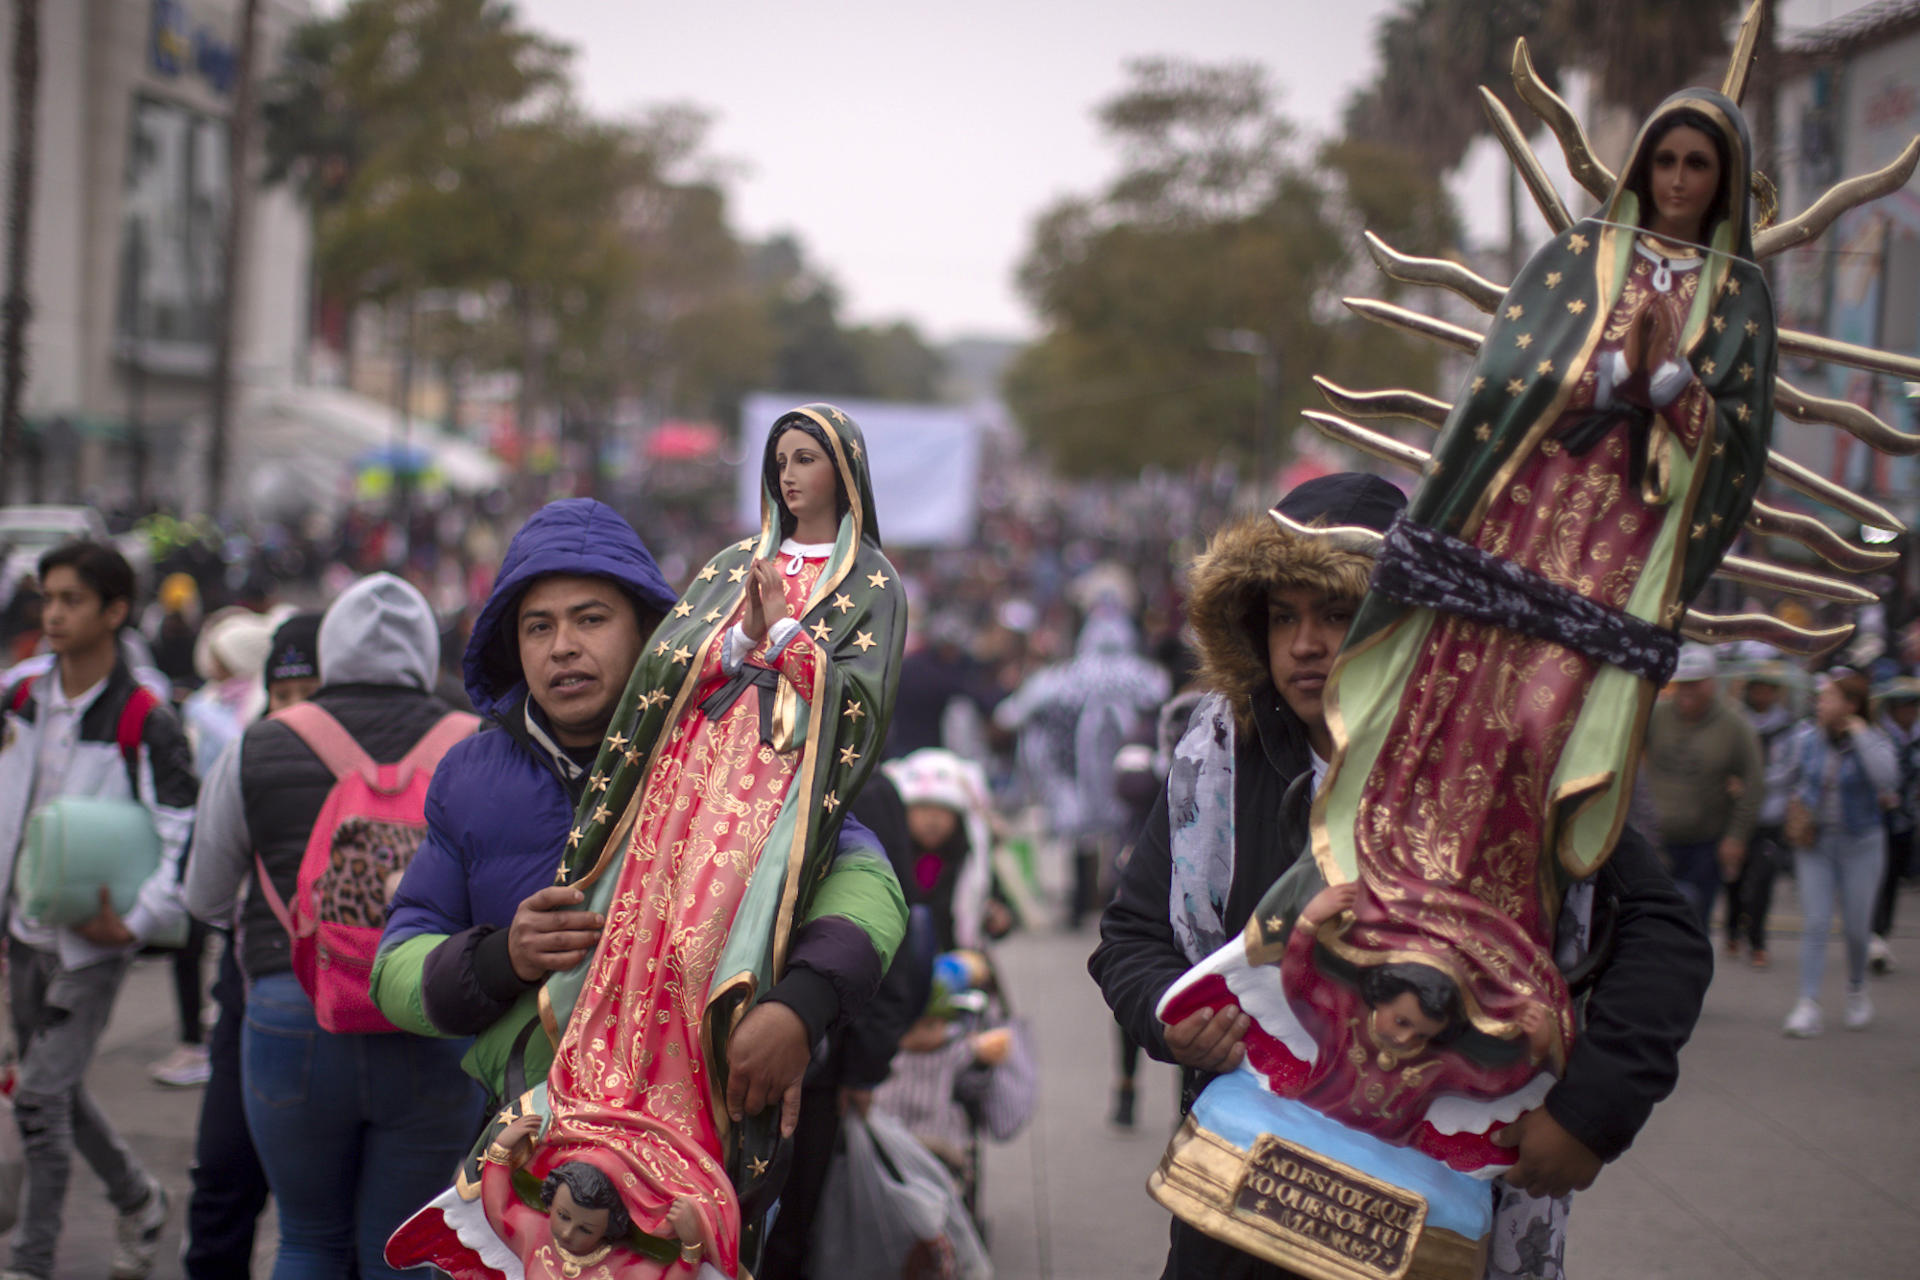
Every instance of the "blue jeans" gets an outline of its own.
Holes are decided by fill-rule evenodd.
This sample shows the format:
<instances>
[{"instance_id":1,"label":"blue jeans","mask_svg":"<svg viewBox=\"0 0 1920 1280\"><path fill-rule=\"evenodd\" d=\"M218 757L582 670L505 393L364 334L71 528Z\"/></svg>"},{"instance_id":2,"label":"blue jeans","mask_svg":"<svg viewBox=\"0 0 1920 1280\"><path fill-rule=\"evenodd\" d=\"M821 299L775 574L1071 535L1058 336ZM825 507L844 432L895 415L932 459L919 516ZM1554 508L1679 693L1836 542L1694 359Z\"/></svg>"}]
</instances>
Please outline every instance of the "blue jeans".
<instances>
[{"instance_id":1,"label":"blue jeans","mask_svg":"<svg viewBox=\"0 0 1920 1280\"><path fill-rule=\"evenodd\" d=\"M241 1051L247 1121L278 1208L280 1237L274 1280L343 1280L356 1271L361 1280L402 1276L384 1264L385 1240L400 1223L450 1184L480 1125L483 1095L458 1064L468 1041L434 1039L407 1034L341 1035L319 1029L311 1003L291 971L256 979L248 989Z\"/></svg>"},{"instance_id":2,"label":"blue jeans","mask_svg":"<svg viewBox=\"0 0 1920 1280\"><path fill-rule=\"evenodd\" d=\"M1675 883L1682 896L1697 913L1703 932L1707 931L1713 907L1722 883L1718 860L1718 841L1689 843L1666 843L1665 848Z\"/></svg>"},{"instance_id":3,"label":"blue jeans","mask_svg":"<svg viewBox=\"0 0 1920 1280\"><path fill-rule=\"evenodd\" d=\"M1837 897L1842 922L1850 989L1857 988L1864 982L1871 915L1885 861L1885 832L1879 825L1859 835L1822 831L1813 849L1797 851L1795 866L1804 923L1800 959L1800 996L1817 1001L1823 979L1830 925Z\"/></svg>"}]
</instances>

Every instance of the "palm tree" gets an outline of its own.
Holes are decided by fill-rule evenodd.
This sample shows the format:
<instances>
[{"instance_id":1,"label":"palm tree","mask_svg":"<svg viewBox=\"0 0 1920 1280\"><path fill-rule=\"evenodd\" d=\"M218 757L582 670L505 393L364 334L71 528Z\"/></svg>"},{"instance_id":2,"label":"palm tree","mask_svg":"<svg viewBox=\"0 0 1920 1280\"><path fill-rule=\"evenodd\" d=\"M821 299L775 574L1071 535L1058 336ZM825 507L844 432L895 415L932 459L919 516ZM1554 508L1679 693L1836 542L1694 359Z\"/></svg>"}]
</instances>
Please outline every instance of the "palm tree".
<instances>
[{"instance_id":1,"label":"palm tree","mask_svg":"<svg viewBox=\"0 0 1920 1280\"><path fill-rule=\"evenodd\" d=\"M6 225L7 238L5 295L0 310L0 441L0 478L18 475L23 433L22 402L26 374L25 351L26 330L31 310L28 275L31 214L35 187L35 154L37 143L37 102L40 65L39 0L16 0L12 71L13 93L10 151L10 189Z\"/></svg>"},{"instance_id":2,"label":"palm tree","mask_svg":"<svg viewBox=\"0 0 1920 1280\"><path fill-rule=\"evenodd\" d=\"M1578 63L1595 75L1599 97L1642 118L1671 93L1696 81L1703 66L1725 56L1728 46L1727 24L1744 0L1636 0L1561 0L1552 7L1567 50L1578 51Z\"/></svg>"}]
</instances>

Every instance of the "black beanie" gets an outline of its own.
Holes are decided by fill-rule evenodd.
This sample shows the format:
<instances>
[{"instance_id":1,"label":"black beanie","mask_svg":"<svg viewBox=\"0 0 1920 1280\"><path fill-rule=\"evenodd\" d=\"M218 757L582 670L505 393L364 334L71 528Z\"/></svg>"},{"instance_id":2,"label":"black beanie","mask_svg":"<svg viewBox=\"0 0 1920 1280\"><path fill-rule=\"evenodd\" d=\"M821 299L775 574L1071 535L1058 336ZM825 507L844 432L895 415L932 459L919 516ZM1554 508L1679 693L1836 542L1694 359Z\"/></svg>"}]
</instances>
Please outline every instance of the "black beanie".
<instances>
[{"instance_id":1,"label":"black beanie","mask_svg":"<svg viewBox=\"0 0 1920 1280\"><path fill-rule=\"evenodd\" d=\"M1296 486L1275 504L1272 511L1299 525L1356 526L1384 533L1398 514L1407 506L1407 498L1397 487L1375 475L1351 471L1318 477Z\"/></svg>"},{"instance_id":2,"label":"black beanie","mask_svg":"<svg viewBox=\"0 0 1920 1280\"><path fill-rule=\"evenodd\" d=\"M274 634L263 675L269 691L275 682L286 680L319 678L317 640L323 614L316 612L293 615L280 625Z\"/></svg>"}]
</instances>

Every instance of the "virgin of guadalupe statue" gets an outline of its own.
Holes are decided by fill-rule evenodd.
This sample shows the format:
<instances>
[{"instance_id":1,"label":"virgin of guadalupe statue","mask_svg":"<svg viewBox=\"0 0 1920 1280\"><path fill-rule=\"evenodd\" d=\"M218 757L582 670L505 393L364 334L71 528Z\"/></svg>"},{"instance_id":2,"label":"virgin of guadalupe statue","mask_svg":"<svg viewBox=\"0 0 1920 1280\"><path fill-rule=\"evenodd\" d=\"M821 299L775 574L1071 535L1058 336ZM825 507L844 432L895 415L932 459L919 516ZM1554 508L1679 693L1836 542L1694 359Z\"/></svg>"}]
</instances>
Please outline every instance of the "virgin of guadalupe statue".
<instances>
[{"instance_id":1,"label":"virgin of guadalupe statue","mask_svg":"<svg viewBox=\"0 0 1920 1280\"><path fill-rule=\"evenodd\" d=\"M634 1227L619 1274L652 1277L707 1266L731 1278L752 1265L742 1250L765 1206L756 1190L776 1173L777 1114L729 1119L726 1045L749 1008L785 969L797 935L825 911L863 918L835 875L835 837L851 800L877 762L891 712L906 615L904 592L881 548L863 436L851 419L828 404L794 409L774 423L764 450L761 532L714 555L651 638L618 704L569 838L557 881L580 887L607 924L593 955L540 989L540 1027L518 1050L523 1071L551 1059L545 1078L498 1117L483 1145L519 1114L545 1115L544 1132L523 1171L535 1181L574 1161L600 1169L618 1189ZM513 1274L486 1240L472 1241L471 1214L457 1230L468 1252L409 1242L408 1255L460 1274ZM680 1253L669 1217L692 1209L692 1234L713 1243L699 1263Z\"/></svg>"},{"instance_id":2,"label":"virgin of guadalupe statue","mask_svg":"<svg viewBox=\"0 0 1920 1280\"><path fill-rule=\"evenodd\" d=\"M1678 654L1677 623L1746 520L1769 448L1776 332L1767 285L1754 261L1748 205L1750 143L1739 109L1723 94L1692 89L1666 100L1642 126L1624 174L1598 214L1574 223L1535 254L1505 295L1432 453L1425 480L1379 546L1374 575L1323 694L1334 752L1311 809L1311 853L1269 891L1246 931L1169 990L1160 1013L1170 1023L1200 1007L1235 1004L1251 1016L1245 1065L1208 1088L1189 1122L1250 1151L1236 1200L1210 1147L1183 1130L1150 1185L1156 1196L1205 1230L1259 1251L1296 1190L1268 1196L1267 1185L1304 1150L1328 1153L1419 1193L1468 1252L1485 1231L1491 1198L1482 1183L1511 1161L1495 1135L1544 1096L1574 1040L1573 1005L1554 948L1566 888L1604 863L1621 829L1647 715ZM1320 1237L1273 1246L1266 1255L1332 1277L1380 1242L1362 1240L1338 1263ZM1325 1119L1281 1119L1259 1097L1276 1095ZM1290 1129L1305 1144L1274 1156L1267 1144ZM1413 1252L1412 1275L1455 1273Z\"/></svg>"}]
</instances>

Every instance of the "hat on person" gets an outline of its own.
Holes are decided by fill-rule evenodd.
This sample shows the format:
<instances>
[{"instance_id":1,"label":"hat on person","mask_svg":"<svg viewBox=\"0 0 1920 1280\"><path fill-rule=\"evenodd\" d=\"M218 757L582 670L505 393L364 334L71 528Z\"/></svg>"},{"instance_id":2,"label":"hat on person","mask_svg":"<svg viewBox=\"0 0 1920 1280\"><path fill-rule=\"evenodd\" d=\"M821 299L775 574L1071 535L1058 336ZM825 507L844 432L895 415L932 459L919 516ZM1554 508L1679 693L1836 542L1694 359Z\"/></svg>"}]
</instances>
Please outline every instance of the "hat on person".
<instances>
[{"instance_id":1,"label":"hat on person","mask_svg":"<svg viewBox=\"0 0 1920 1280\"><path fill-rule=\"evenodd\" d=\"M1717 659L1714 649L1708 645L1697 643L1688 643L1682 646L1670 683L1688 683L1715 678L1717 672Z\"/></svg>"},{"instance_id":2,"label":"hat on person","mask_svg":"<svg viewBox=\"0 0 1920 1280\"><path fill-rule=\"evenodd\" d=\"M1267 512L1230 522L1216 531L1189 571L1188 621L1194 635L1198 660L1197 687L1229 697L1241 733L1251 732L1254 696L1273 697L1266 633L1268 602L1279 592L1303 589L1330 599L1359 602L1366 594L1385 531L1406 506L1406 498L1394 484L1371 474L1348 472L1318 477L1294 487Z\"/></svg>"},{"instance_id":3,"label":"hat on person","mask_svg":"<svg viewBox=\"0 0 1920 1280\"><path fill-rule=\"evenodd\" d=\"M1270 508L1270 515L1286 532L1326 540L1345 549L1374 554L1386 530L1407 504L1406 496L1393 484L1373 474L1346 472L1317 477L1293 488Z\"/></svg>"},{"instance_id":4,"label":"hat on person","mask_svg":"<svg viewBox=\"0 0 1920 1280\"><path fill-rule=\"evenodd\" d=\"M1876 699L1886 702L1920 701L1920 680L1910 676L1898 676L1884 682L1873 692Z\"/></svg>"},{"instance_id":5,"label":"hat on person","mask_svg":"<svg viewBox=\"0 0 1920 1280\"><path fill-rule=\"evenodd\" d=\"M1779 660L1767 660L1757 664L1745 675L1747 684L1763 684L1782 687L1791 687L1795 682L1787 665Z\"/></svg>"},{"instance_id":6,"label":"hat on person","mask_svg":"<svg viewBox=\"0 0 1920 1280\"><path fill-rule=\"evenodd\" d=\"M280 681L319 678L318 633L323 614L316 612L295 614L283 622L273 635L269 656L264 671L265 684L269 687Z\"/></svg>"},{"instance_id":7,"label":"hat on person","mask_svg":"<svg viewBox=\"0 0 1920 1280\"><path fill-rule=\"evenodd\" d=\"M205 681L223 678L253 678L264 669L273 633L273 623L264 616L237 606L218 612L205 622L196 641L194 656L195 671Z\"/></svg>"}]
</instances>

